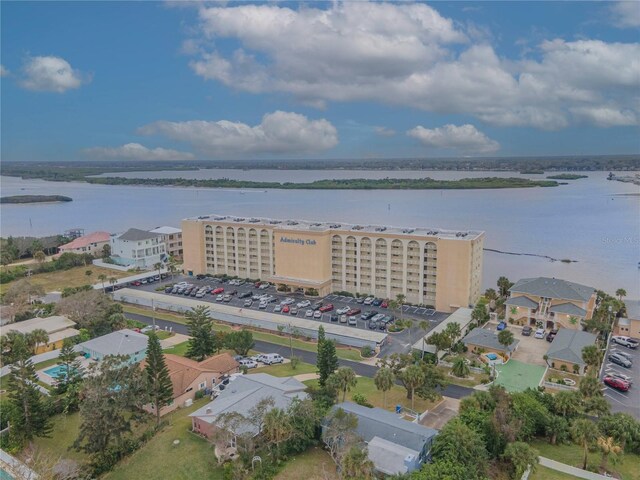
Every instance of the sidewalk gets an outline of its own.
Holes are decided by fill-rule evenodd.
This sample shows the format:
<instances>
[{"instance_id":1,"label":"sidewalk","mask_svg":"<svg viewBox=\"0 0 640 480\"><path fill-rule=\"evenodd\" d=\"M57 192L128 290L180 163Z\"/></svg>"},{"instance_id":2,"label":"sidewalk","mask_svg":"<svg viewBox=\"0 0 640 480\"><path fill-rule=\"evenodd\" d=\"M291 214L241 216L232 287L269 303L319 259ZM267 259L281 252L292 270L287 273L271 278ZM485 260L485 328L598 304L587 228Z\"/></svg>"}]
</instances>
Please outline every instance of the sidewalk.
<instances>
[{"instance_id":1,"label":"sidewalk","mask_svg":"<svg viewBox=\"0 0 640 480\"><path fill-rule=\"evenodd\" d=\"M168 338L160 341L162 349L167 349L179 344L183 343L187 341L191 338L187 335L182 334L176 333Z\"/></svg>"},{"instance_id":2,"label":"sidewalk","mask_svg":"<svg viewBox=\"0 0 640 480\"><path fill-rule=\"evenodd\" d=\"M595 473L584 470L540 456L539 459L539 465L570 475L587 480L607 480L611 478Z\"/></svg>"}]
</instances>

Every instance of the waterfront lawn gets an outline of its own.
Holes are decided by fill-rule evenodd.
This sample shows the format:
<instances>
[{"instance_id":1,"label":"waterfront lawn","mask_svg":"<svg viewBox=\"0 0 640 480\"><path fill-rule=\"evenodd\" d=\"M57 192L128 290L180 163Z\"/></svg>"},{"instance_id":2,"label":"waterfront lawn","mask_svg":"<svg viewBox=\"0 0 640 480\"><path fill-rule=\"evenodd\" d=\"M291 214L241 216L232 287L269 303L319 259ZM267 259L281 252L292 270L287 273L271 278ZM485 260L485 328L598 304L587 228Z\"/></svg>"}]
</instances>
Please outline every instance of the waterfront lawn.
<instances>
[{"instance_id":1,"label":"waterfront lawn","mask_svg":"<svg viewBox=\"0 0 640 480\"><path fill-rule=\"evenodd\" d=\"M573 444L552 445L547 442L539 440L530 441L531 446L539 451L540 455L578 468L582 468L583 451L580 446ZM608 465L608 471L619 474L622 480L640 480L640 472L637 467L640 465L640 455L628 453L625 453L615 465L610 461ZM602 458L599 452L594 451L589 453L588 462L599 464Z\"/></svg>"},{"instance_id":2,"label":"waterfront lawn","mask_svg":"<svg viewBox=\"0 0 640 480\"><path fill-rule=\"evenodd\" d=\"M105 480L123 480L153 478L161 478L165 480L188 480L192 479L213 480L222 480L222 468L218 466L213 449L213 445L200 437L190 432L191 419L188 415L210 401L207 397L196 401L191 407L179 409L164 417L164 421L169 423L139 450L118 464L113 471L105 476ZM176 440L180 441L177 445L173 444Z\"/></svg>"},{"instance_id":3,"label":"waterfront lawn","mask_svg":"<svg viewBox=\"0 0 640 480\"><path fill-rule=\"evenodd\" d=\"M317 366L307 363L301 362L297 365L296 369L292 369L290 362L281 364L260 367L248 371L249 374L254 373L266 373L278 377L295 376L295 375L315 373L317 372Z\"/></svg>"},{"instance_id":4,"label":"waterfront lawn","mask_svg":"<svg viewBox=\"0 0 640 480\"><path fill-rule=\"evenodd\" d=\"M66 287L78 287L86 285L99 283L98 276L103 274L110 278L123 278L132 274L128 272L124 272L93 266L80 266L69 269L31 275L28 280L32 285L41 286L45 292L57 291L60 292ZM19 280L13 280L15 281L0 285L0 294L4 294L11 285ZM88 269L94 273L88 278L85 273ZM104 286L109 286L108 280Z\"/></svg>"},{"instance_id":5,"label":"waterfront lawn","mask_svg":"<svg viewBox=\"0 0 640 480\"><path fill-rule=\"evenodd\" d=\"M297 480L301 479L310 480L338 480L339 477L337 473L335 464L328 453L319 447L313 447L308 450L290 459L280 473L276 475L275 480Z\"/></svg>"},{"instance_id":6,"label":"waterfront lawn","mask_svg":"<svg viewBox=\"0 0 640 480\"><path fill-rule=\"evenodd\" d=\"M364 377L357 377L357 384L346 396L346 400L353 401L353 395L357 393L364 395L367 399L374 407L385 408L383 405L383 396L382 392L376 389L375 384L372 378ZM394 385L391 390L387 392L386 399L386 409L395 413L395 405L401 405L406 408L411 408L411 400L407 399L407 393L405 388L398 385ZM416 395L414 409L421 413L434 407L440 400L433 401L424 400ZM318 387L318 379L303 381L306 385ZM337 400L342 401L342 393Z\"/></svg>"}]
</instances>

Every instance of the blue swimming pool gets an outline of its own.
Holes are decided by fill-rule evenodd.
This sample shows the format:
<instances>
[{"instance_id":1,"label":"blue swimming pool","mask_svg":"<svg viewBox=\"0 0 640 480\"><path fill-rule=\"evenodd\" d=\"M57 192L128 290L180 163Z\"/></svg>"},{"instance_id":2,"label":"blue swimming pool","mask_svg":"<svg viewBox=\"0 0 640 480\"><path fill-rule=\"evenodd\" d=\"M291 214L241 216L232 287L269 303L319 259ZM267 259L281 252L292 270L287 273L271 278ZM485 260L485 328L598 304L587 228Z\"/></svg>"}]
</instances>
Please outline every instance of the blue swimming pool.
<instances>
[{"instance_id":1,"label":"blue swimming pool","mask_svg":"<svg viewBox=\"0 0 640 480\"><path fill-rule=\"evenodd\" d=\"M0 480L15 480L15 478L2 468L0 468Z\"/></svg>"},{"instance_id":2,"label":"blue swimming pool","mask_svg":"<svg viewBox=\"0 0 640 480\"><path fill-rule=\"evenodd\" d=\"M494 353L487 353L486 356L489 360L495 360L497 359L497 355Z\"/></svg>"},{"instance_id":3,"label":"blue swimming pool","mask_svg":"<svg viewBox=\"0 0 640 480\"><path fill-rule=\"evenodd\" d=\"M66 376L66 367L63 365L56 365L43 371L46 374L53 378L57 378Z\"/></svg>"}]
</instances>

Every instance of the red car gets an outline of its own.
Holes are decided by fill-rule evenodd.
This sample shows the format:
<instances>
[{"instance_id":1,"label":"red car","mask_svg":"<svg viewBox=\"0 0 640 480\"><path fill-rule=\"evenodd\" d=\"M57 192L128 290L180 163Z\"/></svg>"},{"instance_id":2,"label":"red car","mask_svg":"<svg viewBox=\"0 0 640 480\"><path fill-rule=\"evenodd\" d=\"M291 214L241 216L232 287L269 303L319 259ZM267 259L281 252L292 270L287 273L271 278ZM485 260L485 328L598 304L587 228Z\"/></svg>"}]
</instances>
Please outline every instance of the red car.
<instances>
[{"instance_id":1,"label":"red car","mask_svg":"<svg viewBox=\"0 0 640 480\"><path fill-rule=\"evenodd\" d=\"M140 281L135 281L130 283L132 284L130 285L136 286L140 286L142 285Z\"/></svg>"},{"instance_id":2,"label":"red car","mask_svg":"<svg viewBox=\"0 0 640 480\"><path fill-rule=\"evenodd\" d=\"M388 300L384 300L381 304L380 307L383 308L388 308Z\"/></svg>"},{"instance_id":3,"label":"red car","mask_svg":"<svg viewBox=\"0 0 640 480\"><path fill-rule=\"evenodd\" d=\"M324 313L333 310L334 308L333 304L328 304L323 306L319 308L319 311Z\"/></svg>"},{"instance_id":4,"label":"red car","mask_svg":"<svg viewBox=\"0 0 640 480\"><path fill-rule=\"evenodd\" d=\"M219 287L215 289L211 292L212 295L216 295L220 294L224 292L224 288L220 287Z\"/></svg>"},{"instance_id":5,"label":"red car","mask_svg":"<svg viewBox=\"0 0 640 480\"><path fill-rule=\"evenodd\" d=\"M289 313L290 311L290 307L288 305L284 305L286 306L283 306L281 311L283 312L281 313Z\"/></svg>"},{"instance_id":6,"label":"red car","mask_svg":"<svg viewBox=\"0 0 640 480\"><path fill-rule=\"evenodd\" d=\"M361 310L357 308L355 308L350 310L345 314L348 316L353 316L361 313Z\"/></svg>"},{"instance_id":7,"label":"red car","mask_svg":"<svg viewBox=\"0 0 640 480\"><path fill-rule=\"evenodd\" d=\"M605 376L603 382L608 386L617 390L625 392L629 390L631 384L619 378L609 376Z\"/></svg>"}]
</instances>

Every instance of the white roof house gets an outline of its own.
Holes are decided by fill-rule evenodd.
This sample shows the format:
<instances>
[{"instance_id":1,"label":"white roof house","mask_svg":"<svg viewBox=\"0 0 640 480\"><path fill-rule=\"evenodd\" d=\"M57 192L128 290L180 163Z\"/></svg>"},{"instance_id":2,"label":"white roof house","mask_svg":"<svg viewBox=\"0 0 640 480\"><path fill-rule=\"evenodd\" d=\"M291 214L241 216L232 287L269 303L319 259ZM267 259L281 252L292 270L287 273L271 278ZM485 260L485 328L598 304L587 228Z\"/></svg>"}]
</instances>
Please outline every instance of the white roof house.
<instances>
[{"instance_id":1,"label":"white roof house","mask_svg":"<svg viewBox=\"0 0 640 480\"><path fill-rule=\"evenodd\" d=\"M431 330L426 333L425 337L427 338L436 333L443 332L449 324L458 323L462 333L464 335L465 330L472 320L471 317L472 309L468 308L459 308ZM421 338L411 347L415 350L422 351L429 353L435 354L436 352L435 346L426 343Z\"/></svg>"},{"instance_id":2,"label":"white roof house","mask_svg":"<svg viewBox=\"0 0 640 480\"><path fill-rule=\"evenodd\" d=\"M129 329L123 329L81 343L77 345L77 349L94 360L101 360L105 357L111 355L123 355L129 357L129 362L137 362L145 359L148 342L148 336Z\"/></svg>"},{"instance_id":3,"label":"white roof house","mask_svg":"<svg viewBox=\"0 0 640 480\"><path fill-rule=\"evenodd\" d=\"M181 233L182 231L181 229L169 226L161 226L163 227L158 227L154 229L150 230L150 232L155 233L166 235L169 235Z\"/></svg>"}]
</instances>

